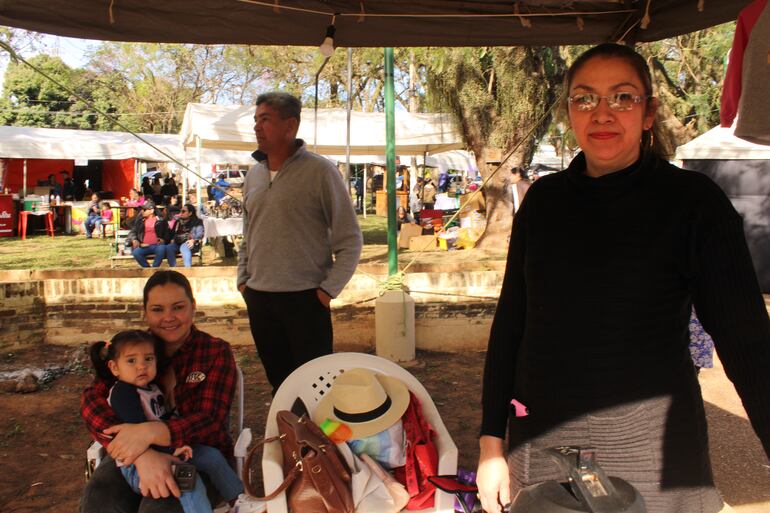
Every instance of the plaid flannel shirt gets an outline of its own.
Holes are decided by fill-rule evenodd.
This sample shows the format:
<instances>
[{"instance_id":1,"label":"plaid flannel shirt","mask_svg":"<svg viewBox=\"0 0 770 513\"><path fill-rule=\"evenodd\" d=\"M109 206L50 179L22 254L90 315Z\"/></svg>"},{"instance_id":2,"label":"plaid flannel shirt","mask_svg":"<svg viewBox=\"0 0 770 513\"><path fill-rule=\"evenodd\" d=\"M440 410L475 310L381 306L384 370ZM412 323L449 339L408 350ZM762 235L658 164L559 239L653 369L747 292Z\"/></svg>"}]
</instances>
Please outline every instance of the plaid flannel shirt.
<instances>
[{"instance_id":1,"label":"plaid flannel shirt","mask_svg":"<svg viewBox=\"0 0 770 513\"><path fill-rule=\"evenodd\" d=\"M236 386L236 368L230 345L222 340L211 336L193 327L190 337L171 358L171 365L175 371L177 383L174 391L179 417L165 421L171 436L171 446L178 447L187 444L203 444L217 448L227 457L231 457L233 448L229 430L229 413ZM101 433L109 427L122 423L107 402L110 385L97 378L81 395L81 414L92 437L106 447L111 441Z\"/></svg>"}]
</instances>

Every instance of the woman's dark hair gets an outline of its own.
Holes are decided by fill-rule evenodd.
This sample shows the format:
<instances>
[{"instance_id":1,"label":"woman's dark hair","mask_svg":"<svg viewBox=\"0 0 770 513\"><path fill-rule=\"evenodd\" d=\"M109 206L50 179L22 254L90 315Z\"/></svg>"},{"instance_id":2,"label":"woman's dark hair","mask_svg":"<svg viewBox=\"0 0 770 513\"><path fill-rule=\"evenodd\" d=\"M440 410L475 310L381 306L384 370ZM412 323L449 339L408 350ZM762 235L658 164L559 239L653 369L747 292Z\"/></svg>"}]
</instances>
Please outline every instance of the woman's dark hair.
<instances>
[{"instance_id":1,"label":"woman's dark hair","mask_svg":"<svg viewBox=\"0 0 770 513\"><path fill-rule=\"evenodd\" d=\"M114 360L119 357L122 351L127 347L142 343L149 343L153 345L155 353L158 372L160 374L166 363L166 359L162 341L146 331L136 330L126 330L118 333L112 338L109 344L103 341L96 342L89 347L89 354L96 376L100 379L110 384L116 381L116 377L112 373L108 366L108 361Z\"/></svg>"},{"instance_id":2,"label":"woman's dark hair","mask_svg":"<svg viewBox=\"0 0 770 513\"><path fill-rule=\"evenodd\" d=\"M199 219L197 215L195 207L192 204L188 203L184 205L184 208L190 213L190 217L188 219L188 223L193 223Z\"/></svg>"},{"instance_id":3,"label":"woman's dark hair","mask_svg":"<svg viewBox=\"0 0 770 513\"><path fill-rule=\"evenodd\" d=\"M649 100L653 96L652 79L649 67L644 58L632 48L625 45L610 43L605 43L594 47L581 54L570 67L565 76L565 90L569 91L575 75L586 63L595 58L610 59L621 59L633 68L642 84L647 101L645 108L649 108ZM653 135L658 126L657 119L650 130L643 131L641 145L642 155L652 154L665 159L665 152L659 141L655 141Z\"/></svg>"},{"instance_id":4,"label":"woman's dark hair","mask_svg":"<svg viewBox=\"0 0 770 513\"><path fill-rule=\"evenodd\" d=\"M184 275L176 271L166 270L155 272L148 280L145 285L143 292L143 305L145 310L147 307L149 292L157 286L169 284L174 284L180 286L193 304L195 301L190 282Z\"/></svg>"}]
</instances>

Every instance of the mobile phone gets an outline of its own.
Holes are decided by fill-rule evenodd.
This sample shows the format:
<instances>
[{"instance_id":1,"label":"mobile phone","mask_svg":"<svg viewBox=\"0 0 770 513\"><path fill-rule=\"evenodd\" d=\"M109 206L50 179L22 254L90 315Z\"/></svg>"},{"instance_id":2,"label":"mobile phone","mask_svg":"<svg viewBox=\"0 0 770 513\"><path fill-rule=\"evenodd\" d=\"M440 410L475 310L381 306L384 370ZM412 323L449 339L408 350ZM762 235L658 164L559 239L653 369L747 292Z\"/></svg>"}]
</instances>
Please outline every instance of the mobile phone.
<instances>
[{"instance_id":1,"label":"mobile phone","mask_svg":"<svg viewBox=\"0 0 770 513\"><path fill-rule=\"evenodd\" d=\"M174 464L174 478L181 492L192 491L195 487L195 483L197 472L196 467L191 464L182 463L182 464Z\"/></svg>"}]
</instances>

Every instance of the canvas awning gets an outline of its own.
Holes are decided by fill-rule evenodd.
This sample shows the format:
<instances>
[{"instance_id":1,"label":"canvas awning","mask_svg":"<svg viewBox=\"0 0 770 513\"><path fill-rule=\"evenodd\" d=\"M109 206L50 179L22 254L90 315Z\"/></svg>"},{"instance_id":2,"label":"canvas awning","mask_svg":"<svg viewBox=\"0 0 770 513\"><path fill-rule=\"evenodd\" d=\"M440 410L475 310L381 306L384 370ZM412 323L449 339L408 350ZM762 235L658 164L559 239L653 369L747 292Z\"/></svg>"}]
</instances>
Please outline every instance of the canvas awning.
<instances>
[{"instance_id":1,"label":"canvas awning","mask_svg":"<svg viewBox=\"0 0 770 513\"><path fill-rule=\"evenodd\" d=\"M733 135L734 128L717 126L687 143L677 148L675 158L681 160L770 160L770 146L754 144Z\"/></svg>"},{"instance_id":2,"label":"canvas awning","mask_svg":"<svg viewBox=\"0 0 770 513\"><path fill-rule=\"evenodd\" d=\"M255 106L230 106L190 103L186 109L180 135L185 148L196 147L196 137L200 139L202 148L249 151L256 150L256 138L253 130ZM396 115L396 153L401 156L438 153L463 147L461 136L456 130L450 114L417 114L399 111ZM299 127L298 138L304 139L310 149L322 155L344 155L346 151L346 130L347 112L343 109L319 109L317 128L313 110L305 109L302 113L302 120ZM351 112L351 155L371 155L384 154L386 145L385 113Z\"/></svg>"},{"instance_id":3,"label":"canvas awning","mask_svg":"<svg viewBox=\"0 0 770 513\"><path fill-rule=\"evenodd\" d=\"M334 16L336 29L335 44L342 47L487 46L592 44L623 39L630 41L652 41L694 31L735 19L739 10L749 4L750 0L607 0L600 1L528 0L515 1L503 0L368 0L360 2L340 0L135 0L4 0L0 5L0 24L64 36L104 40L203 43L207 44L226 43L265 45L320 45ZM642 27L645 14L649 19L649 26Z\"/></svg>"},{"instance_id":4,"label":"canvas awning","mask_svg":"<svg viewBox=\"0 0 770 513\"><path fill-rule=\"evenodd\" d=\"M149 161L167 161L171 159L127 133L66 129L59 129L7 126L0 126L0 158L55 159L120 160L132 158ZM166 152L176 152L171 155L180 155L181 146L177 136L163 136L155 134L141 134Z\"/></svg>"},{"instance_id":5,"label":"canvas awning","mask_svg":"<svg viewBox=\"0 0 770 513\"><path fill-rule=\"evenodd\" d=\"M129 158L151 162L169 162L175 159L182 163L195 157L195 152L188 149L186 156L179 134L139 134L143 139L152 144L155 148L144 143L129 133L70 129L59 129L7 126L0 126L0 158L41 159L123 160ZM209 163L236 164L250 165L254 162L250 151L241 151L205 149L202 154L202 160Z\"/></svg>"}]
</instances>

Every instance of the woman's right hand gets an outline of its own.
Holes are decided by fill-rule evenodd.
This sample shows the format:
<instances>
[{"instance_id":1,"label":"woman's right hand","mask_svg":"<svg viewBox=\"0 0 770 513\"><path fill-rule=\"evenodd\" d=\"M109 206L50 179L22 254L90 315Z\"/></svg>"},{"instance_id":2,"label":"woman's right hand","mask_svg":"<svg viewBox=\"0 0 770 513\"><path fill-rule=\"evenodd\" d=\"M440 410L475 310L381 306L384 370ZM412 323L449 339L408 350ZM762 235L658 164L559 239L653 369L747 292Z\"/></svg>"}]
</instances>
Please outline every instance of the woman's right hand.
<instances>
[{"instance_id":1,"label":"woman's right hand","mask_svg":"<svg viewBox=\"0 0 770 513\"><path fill-rule=\"evenodd\" d=\"M172 473L172 464L182 462L177 458L170 455L149 449L135 460L135 464L139 478L139 485L142 496L150 496L156 499L168 497L172 495L178 498L182 495Z\"/></svg>"},{"instance_id":2,"label":"woman's right hand","mask_svg":"<svg viewBox=\"0 0 770 513\"><path fill-rule=\"evenodd\" d=\"M503 440L497 437L485 435L480 438L480 453L476 479L479 496L483 510L488 513L501 513L503 505L511 503L509 472L503 449Z\"/></svg>"}]
</instances>

